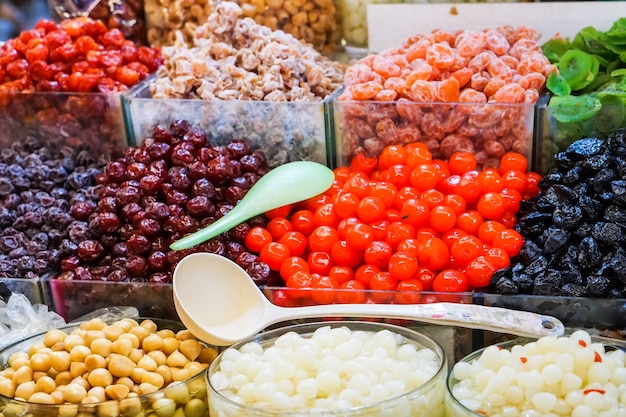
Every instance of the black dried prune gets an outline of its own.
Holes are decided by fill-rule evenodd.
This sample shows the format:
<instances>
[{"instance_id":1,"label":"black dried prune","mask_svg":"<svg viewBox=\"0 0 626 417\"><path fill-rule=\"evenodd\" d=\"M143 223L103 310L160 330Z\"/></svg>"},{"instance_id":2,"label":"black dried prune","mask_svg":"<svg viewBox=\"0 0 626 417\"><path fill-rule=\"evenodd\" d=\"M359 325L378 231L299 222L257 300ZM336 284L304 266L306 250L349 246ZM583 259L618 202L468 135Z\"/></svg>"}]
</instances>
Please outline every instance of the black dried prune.
<instances>
[{"instance_id":1,"label":"black dried prune","mask_svg":"<svg viewBox=\"0 0 626 417\"><path fill-rule=\"evenodd\" d=\"M600 242L600 243L612 246L619 244L622 240L624 231L618 224L610 222L598 222L593 225L592 234L593 238Z\"/></svg>"},{"instance_id":2,"label":"black dried prune","mask_svg":"<svg viewBox=\"0 0 626 417\"><path fill-rule=\"evenodd\" d=\"M590 157L596 154L601 151L604 141L600 139L594 138L586 138L574 142L567 148L566 152L571 159L576 160L580 160L584 158Z\"/></svg>"},{"instance_id":3,"label":"black dried prune","mask_svg":"<svg viewBox=\"0 0 626 417\"><path fill-rule=\"evenodd\" d=\"M545 230L542 236L543 244L543 249L545 253L550 254L554 253L563 247L568 243L570 236L570 232L561 228L555 226L551 226Z\"/></svg>"},{"instance_id":4,"label":"black dried prune","mask_svg":"<svg viewBox=\"0 0 626 417\"><path fill-rule=\"evenodd\" d=\"M595 297L604 297L608 296L613 285L611 281L608 277L600 275L593 275L588 277L587 284L587 291L590 296Z\"/></svg>"},{"instance_id":5,"label":"black dried prune","mask_svg":"<svg viewBox=\"0 0 626 417\"><path fill-rule=\"evenodd\" d=\"M610 182L610 187L612 195L613 200L618 203L626 203L626 180L616 180Z\"/></svg>"},{"instance_id":6,"label":"black dried prune","mask_svg":"<svg viewBox=\"0 0 626 417\"><path fill-rule=\"evenodd\" d=\"M580 207L576 205L563 205L559 207L556 207L553 213L553 221L556 226L569 230L573 230L580 226L583 221L583 215L582 211Z\"/></svg>"},{"instance_id":7,"label":"black dried prune","mask_svg":"<svg viewBox=\"0 0 626 417\"><path fill-rule=\"evenodd\" d=\"M582 269L590 270L594 268L600 264L602 258L602 254L598 244L594 238L589 236L582 239L579 245L578 262Z\"/></svg>"}]
</instances>

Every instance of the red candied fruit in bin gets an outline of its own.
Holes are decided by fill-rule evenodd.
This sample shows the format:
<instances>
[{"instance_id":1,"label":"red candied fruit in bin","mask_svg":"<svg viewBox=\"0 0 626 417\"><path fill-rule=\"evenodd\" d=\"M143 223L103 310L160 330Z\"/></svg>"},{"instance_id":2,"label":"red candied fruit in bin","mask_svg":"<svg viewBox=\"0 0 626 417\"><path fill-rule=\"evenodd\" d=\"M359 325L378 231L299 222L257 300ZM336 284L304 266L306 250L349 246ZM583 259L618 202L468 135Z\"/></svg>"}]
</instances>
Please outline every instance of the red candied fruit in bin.
<instances>
[{"instance_id":1,"label":"red candied fruit in bin","mask_svg":"<svg viewBox=\"0 0 626 417\"><path fill-rule=\"evenodd\" d=\"M288 286L290 274L301 274L305 262L308 272L313 275L313 287L318 281L324 289L337 288L350 282L346 288L373 290L371 302L389 302L394 298L375 291L394 290L408 294L395 301L412 299L410 293L429 290L455 292L471 290L488 285L494 272L510 265L510 258L518 254L523 242L522 236L514 230L516 213L522 200L532 192L540 177L534 173L519 171L527 168L527 162L522 154L507 153L501 169L476 170L476 156L467 152L453 153L449 160L433 159L421 145L393 145L384 151L383 162L371 169L371 159L362 159L354 165L367 161L367 175L362 171L353 171L351 166L336 170L335 184L337 188L295 207L310 206L310 201L314 201L318 211L324 211L333 220L312 229L321 220L312 211L298 209L285 217L274 217L268 224L268 229L274 229L283 222L291 222L295 233L308 244L296 262L290 257L289 265L279 269ZM398 166L410 169L415 183L399 188L389 183L383 174ZM319 291L319 300L336 297L333 292L324 292L324 299ZM358 297L344 297L345 302L363 298L363 293ZM266 232L271 238L279 233ZM275 253L272 262L281 254Z\"/></svg>"},{"instance_id":2,"label":"red candied fruit in bin","mask_svg":"<svg viewBox=\"0 0 626 417\"><path fill-rule=\"evenodd\" d=\"M142 46L138 46L126 39L118 28L107 29L103 22L84 17L63 20L60 24L45 20L39 21L32 30L22 32L17 38L7 40L0 48L0 87L5 91L115 92L126 90L140 82L157 69L162 62L161 54L158 50Z\"/></svg>"}]
</instances>

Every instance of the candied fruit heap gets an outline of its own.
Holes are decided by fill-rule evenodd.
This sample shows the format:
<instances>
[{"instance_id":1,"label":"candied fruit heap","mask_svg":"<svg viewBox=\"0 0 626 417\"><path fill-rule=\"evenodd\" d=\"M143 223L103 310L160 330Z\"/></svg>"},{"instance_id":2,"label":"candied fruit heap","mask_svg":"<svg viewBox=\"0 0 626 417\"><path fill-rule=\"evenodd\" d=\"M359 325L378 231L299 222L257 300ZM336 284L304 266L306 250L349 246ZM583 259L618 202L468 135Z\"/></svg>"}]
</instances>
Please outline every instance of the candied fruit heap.
<instances>
[{"instance_id":1,"label":"candied fruit heap","mask_svg":"<svg viewBox=\"0 0 626 417\"><path fill-rule=\"evenodd\" d=\"M58 269L60 257L64 255L64 240L74 238L76 231L72 224L73 219L69 211L77 191L83 192L92 182L103 163L96 163L86 151L77 148L65 147L56 154L35 138L30 138L0 151L0 278L36 278Z\"/></svg>"},{"instance_id":2,"label":"candied fruit heap","mask_svg":"<svg viewBox=\"0 0 626 417\"><path fill-rule=\"evenodd\" d=\"M555 167L539 183L540 191L538 195L521 205L517 229L524 237L524 245L510 267L495 273L490 282L497 293L508 294L522 294L609 297L624 297L626 293L626 240L623 235L626 224L626 136L626 130L621 129L604 141L596 138L586 138L577 141L555 156Z\"/></svg>"},{"instance_id":3,"label":"candied fruit heap","mask_svg":"<svg viewBox=\"0 0 626 417\"><path fill-rule=\"evenodd\" d=\"M200 251L216 253L229 257L245 269L258 284L266 284L271 277L269 268L255 256L245 251L243 241L251 225L264 224L261 218L242 223L228 232L186 251L171 251L168 246L174 241L211 223L232 209L258 179L268 171L265 157L260 151L252 151L248 143L242 140L234 140L226 146L211 146L204 132L195 128L185 121L175 121L168 127L155 126L152 136L144 140L141 147L127 147L124 157L109 163L96 178L98 185L76 196L70 210L76 220L70 225L76 232L62 242L68 250L61 263L59 279L129 281L171 282L171 275L177 263L189 253Z\"/></svg>"},{"instance_id":4,"label":"candied fruit heap","mask_svg":"<svg viewBox=\"0 0 626 417\"><path fill-rule=\"evenodd\" d=\"M160 54L157 50L143 46L137 46L131 41L126 39L119 29L107 29L103 22L85 17L64 20L59 24L46 20L39 21L33 29L22 32L17 38L11 39L0 46L0 93L43 91L82 92L100 92L123 91L136 84L158 68L161 62Z\"/></svg>"},{"instance_id":5,"label":"candied fruit heap","mask_svg":"<svg viewBox=\"0 0 626 417\"><path fill-rule=\"evenodd\" d=\"M270 219L266 228L253 227L245 238L246 248L260 255L260 260L267 263L272 270L279 271L287 286L296 290L285 292L302 302L309 294L315 303L350 302L365 302L365 290L378 290L372 301L391 301L395 295L385 291L398 291L395 302L416 302L421 291L460 292L487 287L494 271L509 266L510 257L517 255L522 245L522 236L513 229L520 203L537 192L538 174L527 172L528 162L523 155L511 152L502 157L500 169L476 170L476 160L473 154L458 152L447 161L434 159L424 143L414 143L406 146L391 145L377 158L356 157L349 167L336 168L334 184L328 191L301 204L266 213ZM358 290L337 294L332 291L306 293L302 288Z\"/></svg>"},{"instance_id":6,"label":"candied fruit heap","mask_svg":"<svg viewBox=\"0 0 626 417\"><path fill-rule=\"evenodd\" d=\"M150 91L155 98L189 98L235 100L295 101L320 101L337 89L343 81L343 74L341 65L323 56L311 46L280 30L276 31L256 23L252 18L242 18L242 9L234 2L221 2L210 16L207 22L196 30L192 46L188 47L180 33L174 45L163 48L164 64L157 73L157 78Z\"/></svg>"},{"instance_id":7,"label":"candied fruit heap","mask_svg":"<svg viewBox=\"0 0 626 417\"><path fill-rule=\"evenodd\" d=\"M480 166L494 166L504 153L511 151L527 154L531 137L533 105L538 99L549 73L556 70L543 54L538 43L539 33L529 28L504 26L483 31L464 30L452 33L439 30L427 35L417 35L408 39L399 47L368 56L347 68L345 75L345 88L339 98L344 115L344 136L342 153L349 161L356 153L365 153L370 156L378 155L384 146L419 141L425 142L436 158L449 158L454 152L465 151L475 153ZM442 103L464 103L452 106ZM360 104L361 100L375 103Z\"/></svg>"}]
</instances>

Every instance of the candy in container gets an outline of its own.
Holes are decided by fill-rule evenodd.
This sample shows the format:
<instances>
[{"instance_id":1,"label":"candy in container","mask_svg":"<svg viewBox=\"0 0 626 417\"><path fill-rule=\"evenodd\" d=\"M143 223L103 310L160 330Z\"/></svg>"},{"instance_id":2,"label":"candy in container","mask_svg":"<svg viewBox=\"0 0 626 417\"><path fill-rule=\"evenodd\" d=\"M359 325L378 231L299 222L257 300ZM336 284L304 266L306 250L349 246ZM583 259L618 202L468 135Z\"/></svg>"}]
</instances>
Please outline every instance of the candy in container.
<instances>
[{"instance_id":1,"label":"candy in container","mask_svg":"<svg viewBox=\"0 0 626 417\"><path fill-rule=\"evenodd\" d=\"M242 8L244 16L252 18L258 23L274 30L282 30L307 43L312 45L318 50L324 52L334 52L340 47L341 33L337 20L337 9L333 0L318 0L314 1L298 0L237 0Z\"/></svg>"},{"instance_id":2,"label":"candy in container","mask_svg":"<svg viewBox=\"0 0 626 417\"><path fill-rule=\"evenodd\" d=\"M435 158L447 159L456 151L474 152L480 167L494 167L500 157L510 150L520 153L528 158L532 157L532 129L535 103L539 98L548 74L555 69L543 54L537 41L539 34L530 28L505 26L481 31L466 30L451 32L438 30L426 35L419 34L407 39L398 47L362 58L346 70L343 90L334 104L338 165L347 164L357 153L376 157L386 145L421 142L426 144Z\"/></svg>"},{"instance_id":3,"label":"candy in container","mask_svg":"<svg viewBox=\"0 0 626 417\"><path fill-rule=\"evenodd\" d=\"M443 416L444 382L447 367L442 348L431 339L411 329L374 322L319 322L282 327L264 333L226 349L213 363L207 375L210 416L242 416L267 417L278 414L285 416L329 416L333 415L352 416L405 416L426 415L436 417Z\"/></svg>"},{"instance_id":4,"label":"candy in container","mask_svg":"<svg viewBox=\"0 0 626 417\"><path fill-rule=\"evenodd\" d=\"M205 23L209 15L213 9L212 2L208 0L174 1L165 0L144 0L144 7L146 16L147 34L147 40L150 45L157 46L165 46L174 45L176 38L176 34L179 30L184 37L185 41L191 44L193 38L193 34L197 27Z\"/></svg>"},{"instance_id":5,"label":"candy in container","mask_svg":"<svg viewBox=\"0 0 626 417\"><path fill-rule=\"evenodd\" d=\"M556 337L548 336L537 339L518 339L486 347L471 354L454 365L447 382L448 389L446 403L447 415L466 417L506 415L513 416L547 415L552 416L600 416L623 415L626 409L624 401L624 388L626 381L626 355L623 342L606 338L596 338L582 329L565 336Z\"/></svg>"},{"instance_id":6,"label":"candy in container","mask_svg":"<svg viewBox=\"0 0 626 417\"><path fill-rule=\"evenodd\" d=\"M59 21L80 16L84 16L103 21L109 30L115 28L121 30L126 38L138 44L146 45L146 25L143 0L118 0L114 1L98 0L49 0L48 2L51 16L54 20Z\"/></svg>"},{"instance_id":7,"label":"candy in container","mask_svg":"<svg viewBox=\"0 0 626 417\"><path fill-rule=\"evenodd\" d=\"M79 415L117 417L155 413L159 416L183 415L200 417L207 414L206 389L203 372L217 354L216 350L199 342L176 321L125 318L107 321L96 318L38 334L22 340L0 351L0 358L3 368L0 372L0 413L8 417L25 415L46 417Z\"/></svg>"}]
</instances>

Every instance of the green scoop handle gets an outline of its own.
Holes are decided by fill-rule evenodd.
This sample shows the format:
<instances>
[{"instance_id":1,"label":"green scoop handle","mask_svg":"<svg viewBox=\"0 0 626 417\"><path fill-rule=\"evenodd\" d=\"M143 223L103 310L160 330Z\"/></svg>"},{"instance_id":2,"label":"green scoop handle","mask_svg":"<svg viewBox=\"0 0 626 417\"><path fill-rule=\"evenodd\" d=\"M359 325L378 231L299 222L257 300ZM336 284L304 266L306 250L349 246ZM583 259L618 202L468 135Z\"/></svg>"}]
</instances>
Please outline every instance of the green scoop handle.
<instances>
[{"instance_id":1,"label":"green scoop handle","mask_svg":"<svg viewBox=\"0 0 626 417\"><path fill-rule=\"evenodd\" d=\"M318 195L329 189L334 180L334 174L331 169L319 163L308 161L296 161L281 165L271 170L260 178L250 189L238 204L236 204L230 212L206 227L172 243L169 247L173 250L180 250L187 249L206 241L232 228L253 217L273 209L305 200Z\"/></svg>"}]
</instances>

